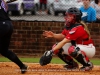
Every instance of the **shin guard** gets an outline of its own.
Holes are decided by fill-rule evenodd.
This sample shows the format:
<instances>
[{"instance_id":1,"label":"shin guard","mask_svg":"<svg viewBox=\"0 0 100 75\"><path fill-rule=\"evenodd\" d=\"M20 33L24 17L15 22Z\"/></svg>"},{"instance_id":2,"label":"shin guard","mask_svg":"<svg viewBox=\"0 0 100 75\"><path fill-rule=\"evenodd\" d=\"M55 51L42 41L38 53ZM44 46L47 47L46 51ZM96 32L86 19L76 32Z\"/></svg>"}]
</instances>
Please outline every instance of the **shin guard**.
<instances>
[{"instance_id":1,"label":"shin guard","mask_svg":"<svg viewBox=\"0 0 100 75\"><path fill-rule=\"evenodd\" d=\"M67 64L69 65L73 65L73 63L74 61L72 57L66 54L63 54L63 49L60 49L58 53L56 55L63 61Z\"/></svg>"},{"instance_id":2,"label":"shin guard","mask_svg":"<svg viewBox=\"0 0 100 75\"><path fill-rule=\"evenodd\" d=\"M54 53L56 55L63 61L67 64L69 65L73 65L75 61L74 61L72 57L66 54L63 54L63 50L64 51L62 47L60 50L55 50ZM55 46L54 44L52 48L56 46L57 44L56 42Z\"/></svg>"},{"instance_id":3,"label":"shin guard","mask_svg":"<svg viewBox=\"0 0 100 75\"><path fill-rule=\"evenodd\" d=\"M69 54L79 62L84 66L88 66L89 60L90 59L86 56L85 52L81 51L79 47L71 46L68 50Z\"/></svg>"}]
</instances>

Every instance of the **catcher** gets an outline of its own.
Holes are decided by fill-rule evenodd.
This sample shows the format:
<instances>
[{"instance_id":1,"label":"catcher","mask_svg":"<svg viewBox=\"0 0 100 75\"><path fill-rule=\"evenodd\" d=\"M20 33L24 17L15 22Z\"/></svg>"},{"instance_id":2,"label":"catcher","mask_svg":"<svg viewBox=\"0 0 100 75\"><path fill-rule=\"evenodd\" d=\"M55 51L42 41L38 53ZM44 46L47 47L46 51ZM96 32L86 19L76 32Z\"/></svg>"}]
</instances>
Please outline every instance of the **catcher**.
<instances>
[{"instance_id":1,"label":"catcher","mask_svg":"<svg viewBox=\"0 0 100 75\"><path fill-rule=\"evenodd\" d=\"M65 27L63 31L61 32L63 33L58 34L54 33L51 31L45 31L43 32L43 36L47 37L45 38L50 38L52 37L56 39L63 40L57 43L53 46L52 50L48 51L46 51L42 57L40 59L40 65L43 65L41 66L49 64L52 58L52 55L55 54L68 65L63 66L65 67L63 68L70 69L75 69L79 68L78 63L73 60L73 58L83 65L84 66L80 67L80 70L88 71L92 70L93 66L93 65L90 61L89 59L93 57L95 54L95 47L91 38L90 33L85 23L81 22L81 18L82 14L77 8L74 7L70 8L69 8L66 13L65 20Z\"/></svg>"}]
</instances>

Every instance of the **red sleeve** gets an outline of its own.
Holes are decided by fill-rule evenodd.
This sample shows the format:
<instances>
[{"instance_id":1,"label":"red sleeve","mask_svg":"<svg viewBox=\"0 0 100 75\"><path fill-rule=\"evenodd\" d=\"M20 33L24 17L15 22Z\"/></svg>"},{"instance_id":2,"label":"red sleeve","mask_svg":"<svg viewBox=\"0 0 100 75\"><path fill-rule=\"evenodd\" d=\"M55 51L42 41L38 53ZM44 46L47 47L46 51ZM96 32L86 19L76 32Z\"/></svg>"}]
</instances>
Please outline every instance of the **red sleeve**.
<instances>
[{"instance_id":1,"label":"red sleeve","mask_svg":"<svg viewBox=\"0 0 100 75\"><path fill-rule=\"evenodd\" d=\"M67 36L69 32L68 30L64 29L62 32L63 35Z\"/></svg>"},{"instance_id":2,"label":"red sleeve","mask_svg":"<svg viewBox=\"0 0 100 75\"><path fill-rule=\"evenodd\" d=\"M84 31L83 27L77 27L73 28L73 29L69 31L68 35L65 37L70 40L75 40L79 38L79 37L83 37L82 36L84 32Z\"/></svg>"}]
</instances>

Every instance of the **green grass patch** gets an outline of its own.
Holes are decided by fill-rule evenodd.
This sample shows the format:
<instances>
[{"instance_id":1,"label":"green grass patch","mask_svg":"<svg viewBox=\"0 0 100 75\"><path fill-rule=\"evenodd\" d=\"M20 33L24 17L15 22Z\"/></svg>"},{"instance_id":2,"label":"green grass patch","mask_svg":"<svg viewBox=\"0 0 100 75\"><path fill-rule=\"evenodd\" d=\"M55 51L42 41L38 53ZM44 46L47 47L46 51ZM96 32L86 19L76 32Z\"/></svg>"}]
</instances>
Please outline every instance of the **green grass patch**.
<instances>
[{"instance_id":1,"label":"green grass patch","mask_svg":"<svg viewBox=\"0 0 100 75\"><path fill-rule=\"evenodd\" d=\"M38 57L32 57L34 58L30 57L26 58L27 57L20 57L20 59L22 62L33 63L39 63L39 59L41 58ZM63 61L56 57L54 57L51 62L52 63L61 64L65 64ZM100 65L100 59L91 59L91 62L95 65ZM4 57L0 57L0 62L12 62L10 60Z\"/></svg>"}]
</instances>

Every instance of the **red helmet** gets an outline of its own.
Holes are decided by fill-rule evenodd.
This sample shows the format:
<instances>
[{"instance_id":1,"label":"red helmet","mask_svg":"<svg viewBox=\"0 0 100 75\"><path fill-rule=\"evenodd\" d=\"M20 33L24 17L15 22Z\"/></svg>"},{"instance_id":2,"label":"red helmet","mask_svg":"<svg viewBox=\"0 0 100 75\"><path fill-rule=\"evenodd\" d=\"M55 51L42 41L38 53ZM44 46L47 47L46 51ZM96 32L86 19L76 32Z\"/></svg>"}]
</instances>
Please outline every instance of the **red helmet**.
<instances>
[{"instance_id":1,"label":"red helmet","mask_svg":"<svg viewBox=\"0 0 100 75\"><path fill-rule=\"evenodd\" d=\"M65 19L65 23L67 27L69 27L74 24L76 23L74 22L79 22L81 19L82 14L80 10L78 8L74 7L70 8L69 8L66 13Z\"/></svg>"}]
</instances>

